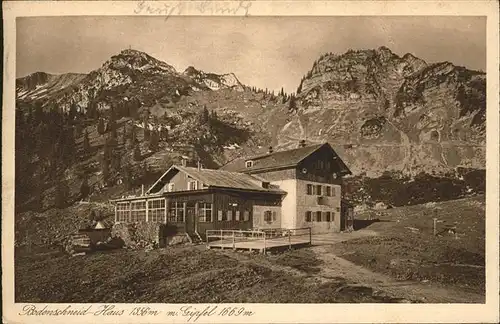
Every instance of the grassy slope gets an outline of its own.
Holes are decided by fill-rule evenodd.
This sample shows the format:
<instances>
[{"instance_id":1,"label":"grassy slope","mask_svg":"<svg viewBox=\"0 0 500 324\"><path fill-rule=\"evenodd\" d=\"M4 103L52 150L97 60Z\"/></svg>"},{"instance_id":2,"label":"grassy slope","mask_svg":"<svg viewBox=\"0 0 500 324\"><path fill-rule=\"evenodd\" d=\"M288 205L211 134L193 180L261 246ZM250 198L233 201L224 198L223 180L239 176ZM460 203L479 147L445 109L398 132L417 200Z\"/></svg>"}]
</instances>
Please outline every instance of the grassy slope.
<instances>
[{"instance_id":1,"label":"grassy slope","mask_svg":"<svg viewBox=\"0 0 500 324\"><path fill-rule=\"evenodd\" d=\"M69 257L57 251L40 251L28 254L18 250L16 254L16 302L116 302L193 303L222 302L241 303L245 302L278 303L364 302L377 302L388 301L389 296L373 296L370 288L360 289L346 288L347 282L341 278L334 278L325 282L311 276L319 271L321 263L309 249L298 250L279 255L267 256L209 250L201 246L155 250L150 252L118 250L106 253L97 253L83 257Z\"/></svg>"},{"instance_id":2,"label":"grassy slope","mask_svg":"<svg viewBox=\"0 0 500 324\"><path fill-rule=\"evenodd\" d=\"M432 282L439 282L480 291L484 291L485 275L485 205L484 196L478 196L473 198L469 198L433 204L418 205L386 210L378 216L381 221L373 223L367 227L379 233L377 237L361 238L337 244L332 249L341 256L353 262L378 272L389 274L401 280L428 280ZM433 236L433 217L437 217L440 221L437 226L438 236ZM446 231L447 226L457 226L458 238ZM362 214L358 216L366 218L367 214ZM437 216L433 213L437 210Z\"/></svg>"},{"instance_id":3,"label":"grassy slope","mask_svg":"<svg viewBox=\"0 0 500 324\"><path fill-rule=\"evenodd\" d=\"M206 250L204 246L186 246L156 250L149 252L120 250L96 253L81 257L70 257L57 250L35 247L29 252L24 248L17 248L15 259L16 285L16 301L29 302L250 302L312 303L333 302L390 302L399 296L377 296L361 277L344 278L341 273L333 277L327 277L321 274L327 264L311 249L302 249L271 256L254 255L222 251ZM398 280L427 280L439 286L454 287L463 292L484 293L484 195L478 197L440 203L389 209L379 215L381 222L372 223L368 228L379 233L379 236L359 238L331 246L324 246L325 253L339 256L374 271L387 274ZM432 236L433 209L438 209L438 218L449 223L458 222L459 240L445 233L437 237ZM408 227L420 229L414 234ZM441 222L440 229L445 227Z\"/></svg>"}]
</instances>

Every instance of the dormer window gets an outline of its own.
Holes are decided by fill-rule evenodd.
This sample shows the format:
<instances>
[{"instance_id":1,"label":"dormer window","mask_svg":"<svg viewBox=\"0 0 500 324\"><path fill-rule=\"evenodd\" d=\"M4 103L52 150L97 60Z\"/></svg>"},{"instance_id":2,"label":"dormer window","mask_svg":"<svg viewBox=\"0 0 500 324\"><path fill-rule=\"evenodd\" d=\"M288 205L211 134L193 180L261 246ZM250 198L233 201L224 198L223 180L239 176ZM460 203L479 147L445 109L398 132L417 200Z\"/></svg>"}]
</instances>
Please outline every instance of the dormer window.
<instances>
[{"instance_id":1,"label":"dormer window","mask_svg":"<svg viewBox=\"0 0 500 324\"><path fill-rule=\"evenodd\" d=\"M188 190L197 190L197 181L189 181L188 184Z\"/></svg>"},{"instance_id":2,"label":"dormer window","mask_svg":"<svg viewBox=\"0 0 500 324\"><path fill-rule=\"evenodd\" d=\"M270 185L270 182L262 182L262 187L266 189L269 189Z\"/></svg>"},{"instance_id":3,"label":"dormer window","mask_svg":"<svg viewBox=\"0 0 500 324\"><path fill-rule=\"evenodd\" d=\"M167 191L169 192L173 192L174 190L174 183L168 183L167 186Z\"/></svg>"},{"instance_id":4,"label":"dormer window","mask_svg":"<svg viewBox=\"0 0 500 324\"><path fill-rule=\"evenodd\" d=\"M245 162L246 169L247 168L251 168L253 165L253 161L251 160L249 160Z\"/></svg>"}]
</instances>

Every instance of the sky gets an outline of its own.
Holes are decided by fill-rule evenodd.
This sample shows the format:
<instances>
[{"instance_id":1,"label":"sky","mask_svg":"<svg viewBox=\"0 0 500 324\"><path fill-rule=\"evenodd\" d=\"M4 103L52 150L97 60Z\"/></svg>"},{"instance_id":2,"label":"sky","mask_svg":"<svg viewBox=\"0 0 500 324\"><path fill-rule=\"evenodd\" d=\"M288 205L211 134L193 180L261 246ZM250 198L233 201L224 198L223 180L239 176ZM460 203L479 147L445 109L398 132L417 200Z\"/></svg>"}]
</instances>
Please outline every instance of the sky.
<instances>
[{"instance_id":1,"label":"sky","mask_svg":"<svg viewBox=\"0 0 500 324\"><path fill-rule=\"evenodd\" d=\"M127 16L75 16L71 17L29 17L17 19L17 45L16 76L21 77L39 71L56 74L72 72L87 73L98 68L112 56L129 47L142 51L173 66L181 72L190 65L200 70L219 74L233 72L241 82L247 85L279 91L283 86L287 92L294 92L303 76L321 54L328 52L341 54L350 49L373 49L384 45L400 56L410 53L430 63L446 61L471 69L486 71L486 19L482 17L446 17L432 16L424 17L381 16L331 17L170 17L167 21L163 17Z\"/></svg>"}]
</instances>

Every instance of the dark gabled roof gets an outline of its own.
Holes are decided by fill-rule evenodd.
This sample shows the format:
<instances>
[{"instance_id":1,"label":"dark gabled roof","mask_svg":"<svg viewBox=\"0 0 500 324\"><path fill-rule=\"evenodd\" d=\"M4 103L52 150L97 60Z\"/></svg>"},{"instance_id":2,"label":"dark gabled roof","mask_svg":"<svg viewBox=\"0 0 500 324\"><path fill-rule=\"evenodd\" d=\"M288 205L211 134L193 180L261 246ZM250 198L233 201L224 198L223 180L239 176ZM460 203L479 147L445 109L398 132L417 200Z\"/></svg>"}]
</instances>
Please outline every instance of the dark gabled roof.
<instances>
[{"instance_id":1,"label":"dark gabled roof","mask_svg":"<svg viewBox=\"0 0 500 324\"><path fill-rule=\"evenodd\" d=\"M148 193L157 191L163 187L166 183L165 178L169 173L179 171L184 173L204 184L210 187L236 189L254 191L278 193L283 193L285 192L277 188L263 188L262 185L263 180L257 177L242 173L232 172L222 170L206 169L200 169L192 167L187 167L174 165L166 171L148 191Z\"/></svg>"},{"instance_id":2,"label":"dark gabled roof","mask_svg":"<svg viewBox=\"0 0 500 324\"><path fill-rule=\"evenodd\" d=\"M221 167L220 170L225 170L229 171L250 173L267 170L281 169L295 167L302 161L316 151L325 146L328 146L333 152L333 148L327 143L318 144L282 151L278 151L271 153L248 157L241 157L234 160ZM344 174L350 174L351 172L339 157L336 160ZM254 162L252 167L246 167L245 163L250 160Z\"/></svg>"},{"instance_id":3,"label":"dark gabled roof","mask_svg":"<svg viewBox=\"0 0 500 324\"><path fill-rule=\"evenodd\" d=\"M297 165L298 163L321 147L326 144L317 144L298 148L284 151L278 151L270 153L247 157L241 157L234 160L221 167L220 170L234 171L235 172L242 171L249 172L264 169L292 167ZM254 167L246 167L245 162L250 160L254 162Z\"/></svg>"}]
</instances>

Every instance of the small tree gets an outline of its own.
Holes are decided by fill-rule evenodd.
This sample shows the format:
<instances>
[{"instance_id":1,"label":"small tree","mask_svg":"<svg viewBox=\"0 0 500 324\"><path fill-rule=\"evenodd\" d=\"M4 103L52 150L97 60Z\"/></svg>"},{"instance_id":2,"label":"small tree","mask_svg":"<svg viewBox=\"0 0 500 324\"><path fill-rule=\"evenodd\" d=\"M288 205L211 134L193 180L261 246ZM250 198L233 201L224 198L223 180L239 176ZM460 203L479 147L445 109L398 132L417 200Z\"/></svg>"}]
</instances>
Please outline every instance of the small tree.
<instances>
[{"instance_id":1,"label":"small tree","mask_svg":"<svg viewBox=\"0 0 500 324\"><path fill-rule=\"evenodd\" d=\"M83 141L83 150L85 154L91 153L90 152L90 144L87 130L86 129L84 134Z\"/></svg>"},{"instance_id":2,"label":"small tree","mask_svg":"<svg viewBox=\"0 0 500 324\"><path fill-rule=\"evenodd\" d=\"M136 144L136 132L135 127L133 124L132 126L129 132L128 131L129 144L129 148L134 148Z\"/></svg>"},{"instance_id":3,"label":"small tree","mask_svg":"<svg viewBox=\"0 0 500 324\"><path fill-rule=\"evenodd\" d=\"M206 106L207 105L205 105L202 112L201 120L203 124L207 124L209 121L209 112Z\"/></svg>"},{"instance_id":4,"label":"small tree","mask_svg":"<svg viewBox=\"0 0 500 324\"><path fill-rule=\"evenodd\" d=\"M124 145L125 145L128 137L127 136L127 131L126 126L124 126L122 134L122 142L120 142Z\"/></svg>"},{"instance_id":5,"label":"small tree","mask_svg":"<svg viewBox=\"0 0 500 324\"><path fill-rule=\"evenodd\" d=\"M105 126L104 121L101 117L98 122L97 129L98 133L102 135L103 134L105 133Z\"/></svg>"},{"instance_id":6,"label":"small tree","mask_svg":"<svg viewBox=\"0 0 500 324\"><path fill-rule=\"evenodd\" d=\"M141 152L140 148L138 144L135 144L133 155L134 160L136 161L140 161L142 158Z\"/></svg>"},{"instance_id":7,"label":"small tree","mask_svg":"<svg viewBox=\"0 0 500 324\"><path fill-rule=\"evenodd\" d=\"M108 184L110 176L109 167L109 160L104 158L103 158L101 162L102 174L104 183L107 184Z\"/></svg>"},{"instance_id":8,"label":"small tree","mask_svg":"<svg viewBox=\"0 0 500 324\"><path fill-rule=\"evenodd\" d=\"M143 131L144 129L144 141L149 141L151 136L151 131L149 130L149 126L147 125L145 125Z\"/></svg>"},{"instance_id":9,"label":"small tree","mask_svg":"<svg viewBox=\"0 0 500 324\"><path fill-rule=\"evenodd\" d=\"M166 127L162 127L160 132L161 138L163 141L167 141L168 139L168 129Z\"/></svg>"},{"instance_id":10,"label":"small tree","mask_svg":"<svg viewBox=\"0 0 500 324\"><path fill-rule=\"evenodd\" d=\"M124 184L127 190L130 190L132 187L133 181L132 172L131 168L129 164L125 164L122 169L123 179Z\"/></svg>"},{"instance_id":11,"label":"small tree","mask_svg":"<svg viewBox=\"0 0 500 324\"><path fill-rule=\"evenodd\" d=\"M68 119L69 117L69 122L73 122L75 119L77 115L78 111L77 112L77 107L75 103L72 103L70 106L69 112L68 115L69 113Z\"/></svg>"},{"instance_id":12,"label":"small tree","mask_svg":"<svg viewBox=\"0 0 500 324\"><path fill-rule=\"evenodd\" d=\"M90 100L87 106L87 112L86 110L87 117L93 119L97 118L99 114L98 113L97 104L94 99Z\"/></svg>"},{"instance_id":13,"label":"small tree","mask_svg":"<svg viewBox=\"0 0 500 324\"><path fill-rule=\"evenodd\" d=\"M66 180L61 180L56 184L55 199L55 206L58 208L63 208L66 206L67 202L68 194L68 190L69 190L65 181Z\"/></svg>"},{"instance_id":14,"label":"small tree","mask_svg":"<svg viewBox=\"0 0 500 324\"><path fill-rule=\"evenodd\" d=\"M87 198L90 193L90 187L88 183L88 179L89 178L85 177L82 182L80 188L80 193L81 199L83 199Z\"/></svg>"},{"instance_id":15,"label":"small tree","mask_svg":"<svg viewBox=\"0 0 500 324\"><path fill-rule=\"evenodd\" d=\"M291 110L295 110L297 108L296 104L296 100L294 95L292 95L294 94L290 95L289 108Z\"/></svg>"},{"instance_id":16,"label":"small tree","mask_svg":"<svg viewBox=\"0 0 500 324\"><path fill-rule=\"evenodd\" d=\"M121 164L121 155L120 151L115 148L112 152L111 155L111 168L116 171L120 170Z\"/></svg>"},{"instance_id":17,"label":"small tree","mask_svg":"<svg viewBox=\"0 0 500 324\"><path fill-rule=\"evenodd\" d=\"M153 131L150 138L149 145L149 149L154 152L157 152L159 147L159 135L157 131Z\"/></svg>"}]
</instances>

